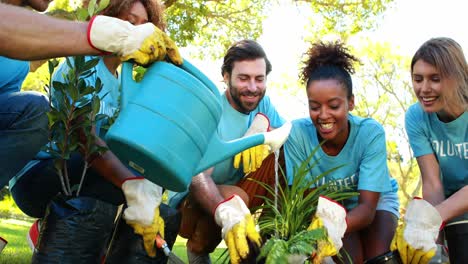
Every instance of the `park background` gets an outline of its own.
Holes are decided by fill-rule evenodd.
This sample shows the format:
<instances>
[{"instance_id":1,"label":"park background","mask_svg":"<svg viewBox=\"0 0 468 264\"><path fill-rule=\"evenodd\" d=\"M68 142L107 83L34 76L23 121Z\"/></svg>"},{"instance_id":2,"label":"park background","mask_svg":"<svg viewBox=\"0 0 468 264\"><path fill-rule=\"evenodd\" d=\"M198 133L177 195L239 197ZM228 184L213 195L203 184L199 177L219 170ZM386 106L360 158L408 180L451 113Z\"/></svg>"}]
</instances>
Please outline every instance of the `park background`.
<instances>
[{"instance_id":1,"label":"park background","mask_svg":"<svg viewBox=\"0 0 468 264\"><path fill-rule=\"evenodd\" d=\"M421 185L419 170L410 150L404 127L404 114L407 108L416 101L411 86L409 68L410 58L423 42L433 37L451 37L461 44L464 51L468 51L468 35L465 28L468 23L464 0L254 0L165 0L169 34L181 48L182 55L201 70L223 91L224 87L220 69L224 52L232 42L246 38L256 39L264 48L273 66L273 71L268 77L267 92L280 113L290 120L308 115L305 87L297 81L303 54L312 42L342 40L363 63L358 66L353 78L356 107L353 114L374 118L385 127L387 139L387 161L392 175L400 184L399 193L402 213L409 198L419 194ZM15 255L16 263L26 263L32 254L26 246L25 234L32 220L17 210L5 187L0 193L0 235L9 234L14 237L0 257L0 263L11 263L11 257ZM23 90L34 90L44 92L43 88L49 74L45 64L38 68L39 62L32 62L31 72L23 84ZM66 18L82 1L55 0L45 13ZM176 244L183 253L183 240Z\"/></svg>"}]
</instances>

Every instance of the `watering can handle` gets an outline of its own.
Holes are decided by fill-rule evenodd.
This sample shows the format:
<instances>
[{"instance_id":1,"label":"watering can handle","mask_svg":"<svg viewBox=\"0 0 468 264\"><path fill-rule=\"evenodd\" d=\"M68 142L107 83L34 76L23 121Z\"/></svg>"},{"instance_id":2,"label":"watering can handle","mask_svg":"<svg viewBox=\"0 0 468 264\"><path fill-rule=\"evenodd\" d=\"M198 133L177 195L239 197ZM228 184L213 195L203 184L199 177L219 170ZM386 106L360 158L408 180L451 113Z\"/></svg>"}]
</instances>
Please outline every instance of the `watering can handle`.
<instances>
[{"instance_id":1,"label":"watering can handle","mask_svg":"<svg viewBox=\"0 0 468 264\"><path fill-rule=\"evenodd\" d=\"M211 90L212 93L219 99L220 99L220 94L218 89L214 83L204 74L197 68L185 59L184 60L184 61L180 67L189 73L200 81Z\"/></svg>"},{"instance_id":2,"label":"watering can handle","mask_svg":"<svg viewBox=\"0 0 468 264\"><path fill-rule=\"evenodd\" d=\"M133 78L133 63L129 62L123 62L122 66L121 77L121 109L125 108L126 104L127 104L129 99L132 95L137 89L137 83Z\"/></svg>"},{"instance_id":3,"label":"watering can handle","mask_svg":"<svg viewBox=\"0 0 468 264\"><path fill-rule=\"evenodd\" d=\"M134 93L136 89L137 83L133 78L133 63L129 62L124 62L122 66L122 95L121 93L122 109L126 104L130 96ZM216 96L216 98L220 100L220 94L218 89L214 83L204 74L197 68L185 59L183 63L180 67L187 72L197 79L210 89L212 93ZM158 63L157 61L153 63Z\"/></svg>"}]
</instances>

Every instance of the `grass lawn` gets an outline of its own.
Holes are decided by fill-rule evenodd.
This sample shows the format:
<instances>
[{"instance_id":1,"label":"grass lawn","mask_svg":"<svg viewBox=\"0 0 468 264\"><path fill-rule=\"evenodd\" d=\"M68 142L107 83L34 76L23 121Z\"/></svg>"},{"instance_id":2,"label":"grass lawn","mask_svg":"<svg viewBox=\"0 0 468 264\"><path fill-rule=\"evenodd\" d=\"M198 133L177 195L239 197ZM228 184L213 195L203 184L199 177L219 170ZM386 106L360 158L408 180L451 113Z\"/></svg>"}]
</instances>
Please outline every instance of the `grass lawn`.
<instances>
[{"instance_id":1,"label":"grass lawn","mask_svg":"<svg viewBox=\"0 0 468 264\"><path fill-rule=\"evenodd\" d=\"M10 219L0 219L0 236L7 240L8 244L0 254L0 263L22 264L31 262L32 253L27 243L26 239L26 235L33 221L26 221Z\"/></svg>"},{"instance_id":2,"label":"grass lawn","mask_svg":"<svg viewBox=\"0 0 468 264\"><path fill-rule=\"evenodd\" d=\"M32 254L31 250L30 250L26 240L26 235L33 221L27 221L11 219L0 219L0 236L8 241L7 245L0 255L0 263L19 264L30 263ZM185 246L186 240L180 237L178 237L173 248L173 252L178 256L186 263L188 263L187 259ZM223 242L211 255L212 263L220 263L218 257L222 255L225 250L225 246Z\"/></svg>"}]
</instances>

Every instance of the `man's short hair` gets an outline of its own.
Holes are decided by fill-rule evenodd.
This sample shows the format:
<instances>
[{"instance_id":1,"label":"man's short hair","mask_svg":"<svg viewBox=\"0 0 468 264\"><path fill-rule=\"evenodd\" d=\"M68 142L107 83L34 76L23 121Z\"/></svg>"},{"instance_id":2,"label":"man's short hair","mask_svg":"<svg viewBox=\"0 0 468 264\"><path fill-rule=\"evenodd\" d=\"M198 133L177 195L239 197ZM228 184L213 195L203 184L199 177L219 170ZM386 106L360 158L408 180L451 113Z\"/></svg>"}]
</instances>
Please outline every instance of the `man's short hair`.
<instances>
[{"instance_id":1,"label":"man's short hair","mask_svg":"<svg viewBox=\"0 0 468 264\"><path fill-rule=\"evenodd\" d=\"M233 66L235 61L253 60L261 58L265 59L266 67L266 76L271 72L272 68L271 64L267 57L265 52L261 46L257 42L253 40L240 40L242 41L235 42L228 50L224 58L223 64L221 69L223 77L225 73L232 73Z\"/></svg>"}]
</instances>

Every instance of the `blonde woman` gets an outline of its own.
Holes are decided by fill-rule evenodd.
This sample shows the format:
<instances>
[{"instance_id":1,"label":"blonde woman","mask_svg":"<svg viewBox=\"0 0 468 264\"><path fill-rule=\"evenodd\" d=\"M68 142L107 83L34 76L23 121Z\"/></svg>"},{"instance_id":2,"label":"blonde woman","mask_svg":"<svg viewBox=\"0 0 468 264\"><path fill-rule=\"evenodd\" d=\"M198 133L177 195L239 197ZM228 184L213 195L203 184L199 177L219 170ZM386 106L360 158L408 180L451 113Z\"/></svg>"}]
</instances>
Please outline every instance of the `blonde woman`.
<instances>
[{"instance_id":1,"label":"blonde woman","mask_svg":"<svg viewBox=\"0 0 468 264\"><path fill-rule=\"evenodd\" d=\"M423 200L414 200L409 203L405 217L405 225L399 229L393 243L393 248L398 248L405 263L427 263L436 252L436 240L446 221L445 229L451 263L468 263L468 193L467 189L468 181L468 68L465 56L460 45L451 38L433 38L424 43L416 52L412 59L411 66L411 75L414 91L418 101L407 110L405 123L410 144L418 163L423 183Z\"/></svg>"}]
</instances>

